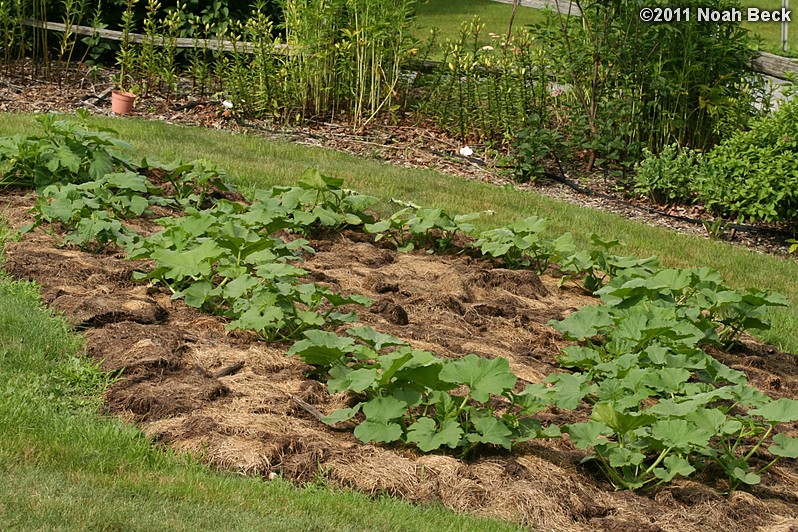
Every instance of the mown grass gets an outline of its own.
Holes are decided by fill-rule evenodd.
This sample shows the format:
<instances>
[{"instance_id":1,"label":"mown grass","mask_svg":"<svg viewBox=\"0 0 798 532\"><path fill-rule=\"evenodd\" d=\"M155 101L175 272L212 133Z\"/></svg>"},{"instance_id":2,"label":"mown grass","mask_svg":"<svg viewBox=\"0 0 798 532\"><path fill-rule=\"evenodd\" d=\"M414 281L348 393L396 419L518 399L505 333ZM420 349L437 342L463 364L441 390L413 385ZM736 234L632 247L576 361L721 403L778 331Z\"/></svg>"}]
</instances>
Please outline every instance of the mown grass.
<instances>
[{"instance_id":1,"label":"mown grass","mask_svg":"<svg viewBox=\"0 0 798 532\"><path fill-rule=\"evenodd\" d=\"M746 22L741 24L759 38L757 45L759 49L780 55L785 55L793 57L798 56L798 25L792 23L788 24L788 48L786 52L782 50L781 30L783 25L779 22ZM744 8L751 7L755 7L769 11L780 10L782 6L782 0L743 0L741 3ZM798 8L794 0L791 6L793 18L798 19ZM745 20L745 13L743 17Z\"/></svg>"},{"instance_id":2,"label":"mown grass","mask_svg":"<svg viewBox=\"0 0 798 532\"><path fill-rule=\"evenodd\" d=\"M508 33L509 22L512 11L511 5L490 0L430 0L419 5L416 18L419 28L415 33L415 37L423 41L427 39L432 28L440 30L436 42L440 44L449 39L454 42L459 41L461 24L471 21L476 15L485 26L478 44L482 46L490 43L489 33L504 35ZM544 22L545 18L542 10L518 6L513 23L513 28L519 28L523 26ZM436 52L433 58L437 57L441 54Z\"/></svg>"},{"instance_id":3,"label":"mown grass","mask_svg":"<svg viewBox=\"0 0 798 532\"><path fill-rule=\"evenodd\" d=\"M798 352L798 262L756 252L737 246L696 236L684 235L612 214L561 202L536 194L445 175L433 170L403 168L330 150L201 128L178 126L152 121L95 117L92 123L117 129L121 137L134 144L138 153L161 160L206 158L228 171L232 181L246 192L255 188L294 183L306 168L315 167L324 173L345 179L346 187L383 198L386 211L390 198L410 200L425 206L442 207L453 213L477 212L491 210L495 214L481 218L477 224L483 229L503 225L521 217L537 214L548 219L548 233L554 237L568 231L573 233L578 244L586 246L592 232L604 239L617 239L626 244L620 253L644 257L657 254L666 265L677 267L706 266L717 269L729 283L738 288L753 287L778 291L789 299L790 307L772 312L773 328L760 334L762 339L790 352ZM32 115L5 114L0 125L0 136L21 132L28 134L38 131Z\"/></svg>"},{"instance_id":4,"label":"mown grass","mask_svg":"<svg viewBox=\"0 0 798 532\"><path fill-rule=\"evenodd\" d=\"M452 530L515 530L510 524L451 513L439 506L418 507L387 497L372 498L354 492L329 489L320 483L298 488L282 480L267 481L214 472L188 458L157 450L138 430L117 420L98 417L99 395L108 379L81 356L82 342L62 320L41 307L36 285L4 279L0 279L0 530L236 530L293 531L322 530L418 530L431 531Z\"/></svg>"}]
</instances>

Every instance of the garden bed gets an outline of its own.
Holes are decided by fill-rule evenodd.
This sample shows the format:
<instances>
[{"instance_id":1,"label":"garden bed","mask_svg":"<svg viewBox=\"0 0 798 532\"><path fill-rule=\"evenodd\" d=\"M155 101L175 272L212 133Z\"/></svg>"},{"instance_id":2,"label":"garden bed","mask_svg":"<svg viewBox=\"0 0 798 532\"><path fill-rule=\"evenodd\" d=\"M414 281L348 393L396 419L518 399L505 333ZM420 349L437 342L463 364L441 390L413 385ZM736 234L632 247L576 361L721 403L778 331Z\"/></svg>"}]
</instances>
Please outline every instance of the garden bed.
<instances>
[{"instance_id":1,"label":"garden bed","mask_svg":"<svg viewBox=\"0 0 798 532\"><path fill-rule=\"evenodd\" d=\"M468 461L453 453L426 454L402 445L379 446L360 443L347 426L330 428L316 417L348 405L344 394L330 396L322 384L305 376L310 368L297 357L286 356L290 344L263 344L248 333L226 331L224 322L174 301L166 291L131 281L131 273L147 263L126 260L122 254L91 254L56 246L52 236L39 229L6 248L6 269L14 278L36 280L42 287L43 298L86 335L88 352L108 371L124 370L105 396L106 411L138 424L148 436L179 451L188 451L221 468L266 477L274 473L296 482L317 482L375 493L386 493L417 502L440 502L453 509L506 518L536 528L567 530L788 530L798 525L798 468L794 460L783 460L763 475L762 485L737 490L727 498L705 483L681 479L646 494L613 491L587 464L579 464L586 453L573 447L568 438L517 444L512 454L484 447ZM373 241L370 235L350 231L310 244L318 252L302 263L312 281L345 294L359 293L375 301L369 310L359 311L360 321L446 358L458 358L473 353L489 358L505 357L522 384L541 382L549 373L560 371L553 359L567 342L546 323L597 301L575 287L558 287L558 279L524 270L505 270L465 255L400 254ZM795 357L749 340L735 353L713 353L727 365L745 371L751 383L775 398L798 398L798 368ZM35 202L34 194L6 192L0 202L13 228L30 222L28 211ZM590 413L587 406L570 412L550 407L537 416L543 424L585 421ZM789 423L779 431L795 437L798 423ZM137 221L139 232L153 231L147 222ZM712 471L697 478L711 479Z\"/></svg>"}]
</instances>

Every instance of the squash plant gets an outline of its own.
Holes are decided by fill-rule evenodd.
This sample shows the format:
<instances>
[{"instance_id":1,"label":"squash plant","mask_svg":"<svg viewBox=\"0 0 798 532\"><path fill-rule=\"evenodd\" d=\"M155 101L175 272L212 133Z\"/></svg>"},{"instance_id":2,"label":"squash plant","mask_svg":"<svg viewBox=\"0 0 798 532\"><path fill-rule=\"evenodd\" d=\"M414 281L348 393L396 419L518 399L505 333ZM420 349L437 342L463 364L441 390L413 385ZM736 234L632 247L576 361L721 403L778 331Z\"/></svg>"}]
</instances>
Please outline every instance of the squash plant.
<instances>
[{"instance_id":1,"label":"squash plant","mask_svg":"<svg viewBox=\"0 0 798 532\"><path fill-rule=\"evenodd\" d=\"M507 360L502 358L486 359L471 355L454 360L440 358L427 351L414 349L405 342L367 327L355 327L347 330L348 337L322 331L307 331L304 339L295 343L288 353L300 357L315 368L314 373L326 376L329 393L350 392L357 398L354 406L336 411L324 418L325 423L336 424L359 416L360 420L353 434L364 442L405 442L427 452L444 447L459 448L465 456L479 444L490 444L510 449L514 443L538 437L559 436L559 429L552 427L545 429L530 415L546 407L530 393L513 393L517 378L510 370Z\"/></svg>"}]
</instances>

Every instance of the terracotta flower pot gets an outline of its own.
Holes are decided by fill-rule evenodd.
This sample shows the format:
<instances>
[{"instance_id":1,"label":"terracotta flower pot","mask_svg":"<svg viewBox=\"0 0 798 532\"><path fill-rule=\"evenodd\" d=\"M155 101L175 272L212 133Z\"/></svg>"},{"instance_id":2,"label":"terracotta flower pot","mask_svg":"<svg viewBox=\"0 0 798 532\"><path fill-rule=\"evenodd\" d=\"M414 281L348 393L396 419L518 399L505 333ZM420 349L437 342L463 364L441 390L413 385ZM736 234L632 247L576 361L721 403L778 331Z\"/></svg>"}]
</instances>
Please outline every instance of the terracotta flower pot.
<instances>
[{"instance_id":1,"label":"terracotta flower pot","mask_svg":"<svg viewBox=\"0 0 798 532\"><path fill-rule=\"evenodd\" d=\"M135 93L112 90L111 109L114 114L127 114L131 112L136 97Z\"/></svg>"}]
</instances>

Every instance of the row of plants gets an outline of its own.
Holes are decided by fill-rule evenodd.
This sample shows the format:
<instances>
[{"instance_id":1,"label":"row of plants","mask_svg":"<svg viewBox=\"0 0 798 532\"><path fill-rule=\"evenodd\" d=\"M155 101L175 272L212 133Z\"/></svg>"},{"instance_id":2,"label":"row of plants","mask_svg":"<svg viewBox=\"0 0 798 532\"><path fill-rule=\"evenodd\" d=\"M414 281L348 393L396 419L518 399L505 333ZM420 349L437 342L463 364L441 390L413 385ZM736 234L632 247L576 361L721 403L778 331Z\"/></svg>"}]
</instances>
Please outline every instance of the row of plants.
<instances>
[{"instance_id":1,"label":"row of plants","mask_svg":"<svg viewBox=\"0 0 798 532\"><path fill-rule=\"evenodd\" d=\"M62 244L73 244L86 251L100 252L112 247L124 247L131 259L148 258L155 261L156 268L135 278L162 285L187 304L228 318L230 329L250 329L266 340L290 339L311 328L338 324L354 319L354 313L338 311L344 306L370 303L360 295L344 296L317 284L301 282L307 272L294 265L306 252L313 252L304 238L283 239L280 232L309 233L324 228L337 229L374 220L363 211L378 200L340 189L340 181L309 171L296 187L278 188L260 192L253 203L246 204L212 197L211 192L230 192L221 172L202 161L166 165L145 160L135 165L110 132L91 133L78 123L46 117L38 119L46 133L41 136L8 138L0 140L0 183L35 186L39 194L35 211L35 222L22 230L27 231L44 224L58 224L66 232ZM124 221L145 216L164 229L148 236L137 235ZM171 215L155 219L152 207L166 208ZM164 186L156 186L147 175L158 175Z\"/></svg>"},{"instance_id":2,"label":"row of plants","mask_svg":"<svg viewBox=\"0 0 798 532\"><path fill-rule=\"evenodd\" d=\"M614 255L610 251L618 242L603 242L594 237L597 250L566 253L560 239L535 238L535 247L528 246L531 227L542 229L542 220L534 218L495 231L518 232L518 242L485 257L513 257L506 263L524 267L541 260L538 249L561 250L563 281L581 279L587 289L601 297L603 305L586 307L551 325L576 344L564 349L557 362L573 372L551 374L544 383L517 388L517 380L504 359L489 360L472 355L456 360L443 359L367 327L350 328L345 336L319 330L310 331L289 350L316 368L312 372L326 381L330 393L349 392L355 405L333 412L323 420L330 424L357 419L355 435L363 441L410 443L425 452L446 447L468 454L481 443L511 448L515 444L537 438L555 438L566 432L576 447L593 450L586 460L595 459L608 480L619 489L643 489L701 472L707 480L720 469L728 478L727 490L761 481L761 474L783 457L798 458L798 439L773 433L777 425L798 420L798 400L773 400L747 384L745 375L720 363L704 350L709 347L730 348L744 331L767 328L766 309L787 304L782 296L754 290L738 292L724 285L717 273L707 269L665 269L653 258L639 259ZM431 234L447 242L451 217L429 209L429 221L407 218L405 240L396 237L397 223L390 229L398 249L408 249L404 243L418 238L417 226L427 226L424 236L428 250L449 249L428 240ZM590 421L544 427L533 415L552 406L572 411L585 403L593 406ZM763 465L757 452L766 444L772 459ZM446 220L438 229L435 220Z\"/></svg>"},{"instance_id":3,"label":"row of plants","mask_svg":"<svg viewBox=\"0 0 798 532\"><path fill-rule=\"evenodd\" d=\"M381 222L368 212L376 200L344 189L342 181L309 170L295 187L278 187L256 193L251 204L215 198L212 187L224 187L221 173L201 164L130 163L130 157L117 156L106 174L95 176L80 172L106 152L121 147L109 133L89 135L80 126L41 118L51 136L3 139L0 163L6 182L35 184L35 177L61 167L39 154L57 152L73 168L43 181L36 209L38 223L60 222L67 231L66 241L98 252L103 244L125 246L130 258L151 258L155 266L135 278L162 285L187 304L223 316L231 329L253 330L263 340L292 340L289 354L301 357L332 393L349 393L352 406L331 413L324 421L331 424L354 420L356 437L363 441L412 445L425 452L446 448L468 455L481 445L510 448L522 441L567 435L577 447L589 449L608 480L620 489L643 489L698 472L724 471L730 488L760 482L760 475L782 457L798 458L798 439L774 433L779 424L798 420L798 400L772 399L747 384L744 373L730 369L706 353L707 347L730 347L745 331L767 328L767 308L786 304L781 296L765 292L732 290L710 269L665 269L653 258L639 259L612 254L616 242L595 241L593 251L577 251L569 235L553 239L541 236L546 222L534 216L504 228L477 233L470 222L476 215L455 217L440 209L425 209L409 204L392 217ZM342 324L357 320L355 309L370 302L357 295L345 296L304 280L306 272L295 264L311 250L305 236L357 226L404 249L457 252L470 248L507 267L555 268L566 282L578 281L602 299L602 305L586 307L551 325L574 343L558 357L564 371L521 389L506 360L470 356L448 360L367 326L350 327L341 335ZM586 403L592 407L591 421L544 426L534 415L550 407L573 411ZM80 222L100 213L121 225L105 242L81 240ZM145 237L125 228L125 217L147 217L156 208L171 210L173 215L154 220L164 229ZM89 136L105 142L78 155L71 148L48 150L48 143L59 144L58 130L80 152ZM12 148L39 143L41 147L31 159ZM162 176L162 188L149 181L146 173ZM762 465L759 450L766 447L771 460Z\"/></svg>"}]
</instances>

